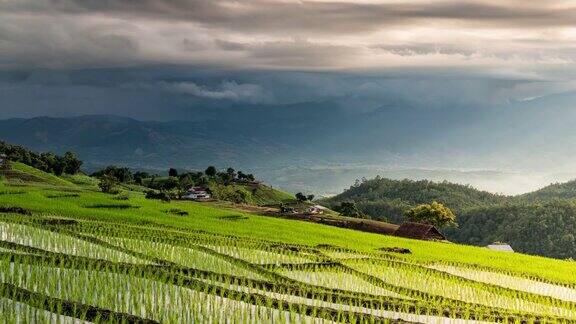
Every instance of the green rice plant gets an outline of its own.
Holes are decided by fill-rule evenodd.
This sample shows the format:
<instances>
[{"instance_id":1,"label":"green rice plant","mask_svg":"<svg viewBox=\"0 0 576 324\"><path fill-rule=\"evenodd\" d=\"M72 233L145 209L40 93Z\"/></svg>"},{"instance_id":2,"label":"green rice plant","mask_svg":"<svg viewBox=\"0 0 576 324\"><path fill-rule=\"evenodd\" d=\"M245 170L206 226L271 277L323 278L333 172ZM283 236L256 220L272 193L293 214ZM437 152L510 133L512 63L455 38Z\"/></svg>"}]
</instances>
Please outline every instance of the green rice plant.
<instances>
[{"instance_id":1,"label":"green rice plant","mask_svg":"<svg viewBox=\"0 0 576 324\"><path fill-rule=\"evenodd\" d=\"M444 265L440 263L429 266L430 268L446 272L453 275L469 279L474 281L497 285L508 288L556 298L572 302L576 302L576 289L564 286L541 281L508 275L509 274L464 267L457 267L449 265Z\"/></svg>"},{"instance_id":2,"label":"green rice plant","mask_svg":"<svg viewBox=\"0 0 576 324\"><path fill-rule=\"evenodd\" d=\"M69 236L25 225L0 222L0 241L10 242L43 249L54 252L89 257L89 258L102 259L120 262L139 263L147 263L147 261L139 259L121 252L110 250L93 243L88 242Z\"/></svg>"},{"instance_id":3,"label":"green rice plant","mask_svg":"<svg viewBox=\"0 0 576 324\"><path fill-rule=\"evenodd\" d=\"M196 249L170 245L163 243L137 240L112 238L104 238L104 240L121 247L173 262L182 266L202 270L239 276L243 276L254 279L263 279L259 275L237 266L232 263L212 255Z\"/></svg>"}]
</instances>

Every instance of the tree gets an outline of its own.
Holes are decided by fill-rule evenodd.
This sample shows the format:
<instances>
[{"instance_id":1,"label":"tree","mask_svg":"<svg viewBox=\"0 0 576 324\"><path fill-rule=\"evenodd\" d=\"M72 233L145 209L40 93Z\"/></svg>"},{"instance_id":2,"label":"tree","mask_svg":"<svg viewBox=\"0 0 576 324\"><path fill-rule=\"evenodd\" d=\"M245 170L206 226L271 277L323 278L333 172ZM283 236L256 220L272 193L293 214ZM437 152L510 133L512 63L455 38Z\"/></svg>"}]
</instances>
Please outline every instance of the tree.
<instances>
[{"instance_id":1,"label":"tree","mask_svg":"<svg viewBox=\"0 0 576 324\"><path fill-rule=\"evenodd\" d=\"M225 185L228 185L233 182L234 178L235 177L231 174L226 172L218 172L217 175L217 180L219 180L219 182Z\"/></svg>"},{"instance_id":2,"label":"tree","mask_svg":"<svg viewBox=\"0 0 576 324\"><path fill-rule=\"evenodd\" d=\"M169 177L177 177L178 175L178 171L174 168L170 168L168 173Z\"/></svg>"},{"instance_id":3,"label":"tree","mask_svg":"<svg viewBox=\"0 0 576 324\"><path fill-rule=\"evenodd\" d=\"M306 195L301 192L298 192L295 196L298 202L302 203L303 202L308 201L312 201L314 199L314 195Z\"/></svg>"},{"instance_id":4,"label":"tree","mask_svg":"<svg viewBox=\"0 0 576 324\"><path fill-rule=\"evenodd\" d=\"M100 189L103 193L115 193L119 192L115 189L117 183L116 179L112 176L108 175L105 175L100 178L100 181L98 185Z\"/></svg>"},{"instance_id":5,"label":"tree","mask_svg":"<svg viewBox=\"0 0 576 324\"><path fill-rule=\"evenodd\" d=\"M456 219L456 215L451 210L440 203L434 201L430 204L425 204L419 205L406 211L406 216L410 221L428 224L436 226L440 228L443 227L457 227Z\"/></svg>"},{"instance_id":6,"label":"tree","mask_svg":"<svg viewBox=\"0 0 576 324\"><path fill-rule=\"evenodd\" d=\"M362 218L364 217L364 215L357 207L355 203L356 202L342 202L339 207L336 208L336 212L337 210L341 215L349 217L353 217Z\"/></svg>"},{"instance_id":7,"label":"tree","mask_svg":"<svg viewBox=\"0 0 576 324\"><path fill-rule=\"evenodd\" d=\"M177 188L179 184L179 182L178 178L174 177L169 177L169 178L163 181L160 186L160 189L167 191L170 190Z\"/></svg>"},{"instance_id":8,"label":"tree","mask_svg":"<svg viewBox=\"0 0 576 324\"><path fill-rule=\"evenodd\" d=\"M299 193L296 193L295 197L297 200L297 201L301 203L306 201L307 199L306 195L305 195L301 192L297 192Z\"/></svg>"},{"instance_id":9,"label":"tree","mask_svg":"<svg viewBox=\"0 0 576 324\"><path fill-rule=\"evenodd\" d=\"M63 172L67 174L75 174L79 172L83 162L79 160L73 152L66 152L63 157Z\"/></svg>"},{"instance_id":10,"label":"tree","mask_svg":"<svg viewBox=\"0 0 576 324\"><path fill-rule=\"evenodd\" d=\"M64 168L65 166L63 161L63 157L59 156L56 156L56 161L53 167L53 173L58 176L61 176L64 172Z\"/></svg>"},{"instance_id":11,"label":"tree","mask_svg":"<svg viewBox=\"0 0 576 324\"><path fill-rule=\"evenodd\" d=\"M123 183L130 183L133 179L133 175L129 168L125 167L119 167L111 165L104 169L96 172L91 176L100 178L105 175L111 176L116 179L116 181Z\"/></svg>"},{"instance_id":12,"label":"tree","mask_svg":"<svg viewBox=\"0 0 576 324\"><path fill-rule=\"evenodd\" d=\"M133 174L134 181L138 184L142 185L143 183L142 179L150 178L150 174L146 172L140 171L138 171Z\"/></svg>"},{"instance_id":13,"label":"tree","mask_svg":"<svg viewBox=\"0 0 576 324\"><path fill-rule=\"evenodd\" d=\"M215 167L213 166L209 166L205 171L204 173L209 177L215 177L217 173L217 171Z\"/></svg>"},{"instance_id":14,"label":"tree","mask_svg":"<svg viewBox=\"0 0 576 324\"><path fill-rule=\"evenodd\" d=\"M186 191L188 190L195 185L195 183L191 175L189 174L185 174L184 176L180 177L178 185L179 189L185 190Z\"/></svg>"}]
</instances>

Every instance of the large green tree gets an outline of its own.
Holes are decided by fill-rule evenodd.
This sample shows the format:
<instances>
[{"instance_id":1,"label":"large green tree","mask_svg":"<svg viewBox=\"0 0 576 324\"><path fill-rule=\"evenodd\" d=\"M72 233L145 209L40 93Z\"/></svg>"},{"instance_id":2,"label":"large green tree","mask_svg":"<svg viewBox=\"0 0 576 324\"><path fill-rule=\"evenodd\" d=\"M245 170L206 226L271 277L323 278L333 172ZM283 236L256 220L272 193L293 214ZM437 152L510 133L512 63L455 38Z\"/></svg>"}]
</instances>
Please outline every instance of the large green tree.
<instances>
[{"instance_id":1,"label":"large green tree","mask_svg":"<svg viewBox=\"0 0 576 324\"><path fill-rule=\"evenodd\" d=\"M406 211L406 217L411 221L421 223L430 224L439 227L457 227L456 216L451 210L440 203L434 201L429 204L422 204L410 209Z\"/></svg>"}]
</instances>

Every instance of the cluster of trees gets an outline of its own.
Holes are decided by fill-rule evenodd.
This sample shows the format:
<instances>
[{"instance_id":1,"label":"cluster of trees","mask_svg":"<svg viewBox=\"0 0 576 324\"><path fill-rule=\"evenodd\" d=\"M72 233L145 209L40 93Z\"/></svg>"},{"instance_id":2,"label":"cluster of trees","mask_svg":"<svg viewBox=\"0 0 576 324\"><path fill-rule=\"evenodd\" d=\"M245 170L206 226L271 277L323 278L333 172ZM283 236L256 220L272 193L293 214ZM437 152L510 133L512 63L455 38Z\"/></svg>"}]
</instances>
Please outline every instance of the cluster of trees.
<instances>
[{"instance_id":1,"label":"cluster of trees","mask_svg":"<svg viewBox=\"0 0 576 324\"><path fill-rule=\"evenodd\" d=\"M141 171L133 172L128 168L124 167L109 166L92 174L91 175L100 179L100 187L102 191L112 193L116 192L115 186L119 183L141 185L157 191L148 191L147 198L165 200L180 198L186 194L191 187L197 186L206 187L215 199L230 201L237 203L250 203L251 199L252 193L244 188L231 185L235 183L246 183L255 181L254 175L245 173L231 168L221 171L213 166L209 166L204 172L200 171L196 172L179 172L174 168L169 168L167 177Z\"/></svg>"},{"instance_id":2,"label":"cluster of trees","mask_svg":"<svg viewBox=\"0 0 576 324\"><path fill-rule=\"evenodd\" d=\"M571 199L549 199L551 200L534 203L526 202L517 202L467 210L461 212L458 216L459 228L445 230L451 240L461 243L484 246L496 241L506 242L512 246L515 251L552 257L576 259L576 202Z\"/></svg>"},{"instance_id":3,"label":"cluster of trees","mask_svg":"<svg viewBox=\"0 0 576 324\"><path fill-rule=\"evenodd\" d=\"M357 205L353 202L343 202L338 206L333 209L338 212L343 216L361 218L365 218L365 215L358 209Z\"/></svg>"},{"instance_id":4,"label":"cluster of trees","mask_svg":"<svg viewBox=\"0 0 576 324\"><path fill-rule=\"evenodd\" d=\"M63 174L75 174L79 172L83 162L77 158L73 152L67 152L63 155L57 155L51 152L38 153L29 150L21 146L9 144L0 140L0 153L6 154L8 161L20 162L46 172L54 174L59 176Z\"/></svg>"},{"instance_id":5,"label":"cluster of trees","mask_svg":"<svg viewBox=\"0 0 576 324\"><path fill-rule=\"evenodd\" d=\"M295 197L298 202L301 203L308 201L312 202L315 196L310 194L311 195L306 195L301 192L299 192L295 194Z\"/></svg>"}]
</instances>

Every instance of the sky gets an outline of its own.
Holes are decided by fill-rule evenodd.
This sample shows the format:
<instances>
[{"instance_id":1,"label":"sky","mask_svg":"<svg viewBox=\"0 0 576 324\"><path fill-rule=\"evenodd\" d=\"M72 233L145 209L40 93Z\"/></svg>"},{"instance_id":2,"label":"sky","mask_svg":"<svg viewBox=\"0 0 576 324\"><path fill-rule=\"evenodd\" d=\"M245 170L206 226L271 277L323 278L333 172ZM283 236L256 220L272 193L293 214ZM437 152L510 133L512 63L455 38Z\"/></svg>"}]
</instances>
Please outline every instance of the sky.
<instances>
[{"instance_id":1,"label":"sky","mask_svg":"<svg viewBox=\"0 0 576 324\"><path fill-rule=\"evenodd\" d=\"M127 0L2 0L0 4L0 34L1 46L0 67L5 68L75 68L133 66L168 63L236 69L311 70L362 70L367 71L413 67L465 68L498 75L537 76L541 69L557 70L574 62L576 31L576 1L509 0L443 1L419 0L360 1L342 0L260 0L242 1L220 0L170 0L166 1L148 0L135 1Z\"/></svg>"},{"instance_id":2,"label":"sky","mask_svg":"<svg viewBox=\"0 0 576 324\"><path fill-rule=\"evenodd\" d=\"M183 113L180 106L242 104L279 105L310 101L343 100L343 92L361 109L375 105L375 100L420 96L441 104L465 102L495 104L512 100L523 100L574 90L574 61L576 57L576 1L502 0L443 1L421 0L254 0L248 1L206 0L0 0L0 89L2 109L0 118L41 115L74 115L86 113L112 112L145 118L179 118ZM410 93L401 85L418 83Z\"/></svg>"},{"instance_id":3,"label":"sky","mask_svg":"<svg viewBox=\"0 0 576 324\"><path fill-rule=\"evenodd\" d=\"M175 120L196 118L199 109L208 112L219 108L248 109L252 107L287 107L327 103L359 112L390 106L437 110L458 108L476 110L533 102L569 107L576 91L576 0L541 1L537 0L258 0L0 0L0 118L47 116L74 116L86 114L115 114L143 120ZM476 128L486 130L485 123ZM566 119L558 116L558 123Z\"/></svg>"}]
</instances>

